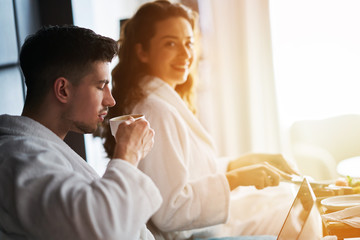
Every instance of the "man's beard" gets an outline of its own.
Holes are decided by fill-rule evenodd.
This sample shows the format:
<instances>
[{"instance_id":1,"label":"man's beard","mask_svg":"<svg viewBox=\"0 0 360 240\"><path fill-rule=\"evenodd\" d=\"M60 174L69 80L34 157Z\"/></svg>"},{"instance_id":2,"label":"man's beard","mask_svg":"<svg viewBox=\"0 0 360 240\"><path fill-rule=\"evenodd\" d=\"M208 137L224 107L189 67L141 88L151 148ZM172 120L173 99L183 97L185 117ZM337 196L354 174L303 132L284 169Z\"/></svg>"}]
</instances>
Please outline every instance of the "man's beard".
<instances>
[{"instance_id":1,"label":"man's beard","mask_svg":"<svg viewBox=\"0 0 360 240\"><path fill-rule=\"evenodd\" d=\"M85 134L90 133L96 132L94 131L96 130L98 126L94 127L90 125L83 122L74 122L75 129L74 130L74 131Z\"/></svg>"}]
</instances>

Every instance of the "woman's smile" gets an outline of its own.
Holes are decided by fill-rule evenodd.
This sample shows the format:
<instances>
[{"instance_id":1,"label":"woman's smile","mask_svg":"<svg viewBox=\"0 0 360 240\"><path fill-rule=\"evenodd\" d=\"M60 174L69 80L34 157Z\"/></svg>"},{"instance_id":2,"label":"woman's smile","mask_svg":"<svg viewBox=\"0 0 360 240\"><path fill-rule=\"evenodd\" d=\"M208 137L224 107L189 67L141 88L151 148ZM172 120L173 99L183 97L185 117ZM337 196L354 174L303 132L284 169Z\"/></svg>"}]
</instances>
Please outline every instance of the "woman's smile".
<instances>
[{"instance_id":1,"label":"woman's smile","mask_svg":"<svg viewBox=\"0 0 360 240\"><path fill-rule=\"evenodd\" d=\"M194 56L193 41L194 41L193 32L191 25L184 17L172 17L165 20L157 22L155 25L155 35L151 38L149 49L145 51L142 49L139 59L148 66L148 74L158 77L173 87L174 87L185 82L188 76L190 67L193 61Z\"/></svg>"}]
</instances>

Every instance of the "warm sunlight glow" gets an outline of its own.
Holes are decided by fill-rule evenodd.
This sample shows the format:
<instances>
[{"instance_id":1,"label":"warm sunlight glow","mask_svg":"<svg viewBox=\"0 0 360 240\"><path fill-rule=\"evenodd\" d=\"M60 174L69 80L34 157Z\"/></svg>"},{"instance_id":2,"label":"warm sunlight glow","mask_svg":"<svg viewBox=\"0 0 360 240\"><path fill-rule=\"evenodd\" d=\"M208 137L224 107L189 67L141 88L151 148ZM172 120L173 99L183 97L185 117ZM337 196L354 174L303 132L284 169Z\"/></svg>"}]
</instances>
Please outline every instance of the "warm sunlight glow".
<instances>
[{"instance_id":1,"label":"warm sunlight glow","mask_svg":"<svg viewBox=\"0 0 360 240\"><path fill-rule=\"evenodd\" d=\"M360 17L360 0L270 0L270 11L274 62L275 76L280 116L280 120L283 125L288 125L297 120L311 118L319 118L348 113L360 113Z\"/></svg>"}]
</instances>

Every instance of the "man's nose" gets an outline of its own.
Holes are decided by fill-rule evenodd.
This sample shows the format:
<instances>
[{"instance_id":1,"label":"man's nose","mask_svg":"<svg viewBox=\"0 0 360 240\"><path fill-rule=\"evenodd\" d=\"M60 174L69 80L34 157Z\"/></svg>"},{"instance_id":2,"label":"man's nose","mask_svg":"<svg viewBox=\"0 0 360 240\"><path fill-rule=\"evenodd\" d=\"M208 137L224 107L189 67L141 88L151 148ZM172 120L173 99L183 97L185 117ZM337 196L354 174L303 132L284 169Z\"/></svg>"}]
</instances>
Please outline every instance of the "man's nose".
<instances>
[{"instance_id":1,"label":"man's nose","mask_svg":"<svg viewBox=\"0 0 360 240\"><path fill-rule=\"evenodd\" d=\"M107 85L106 87L105 94L103 102L103 105L109 107L113 107L116 103L116 102L112 95L109 87Z\"/></svg>"}]
</instances>

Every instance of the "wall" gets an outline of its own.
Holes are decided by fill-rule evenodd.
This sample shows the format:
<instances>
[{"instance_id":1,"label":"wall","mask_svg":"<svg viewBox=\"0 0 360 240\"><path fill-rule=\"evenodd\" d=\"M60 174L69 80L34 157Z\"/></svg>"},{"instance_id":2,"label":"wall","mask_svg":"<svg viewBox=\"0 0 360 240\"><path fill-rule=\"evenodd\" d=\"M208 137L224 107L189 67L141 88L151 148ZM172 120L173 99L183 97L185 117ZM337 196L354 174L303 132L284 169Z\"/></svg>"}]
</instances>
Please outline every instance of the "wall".
<instances>
[{"instance_id":1,"label":"wall","mask_svg":"<svg viewBox=\"0 0 360 240\"><path fill-rule=\"evenodd\" d=\"M26 36L35 32L43 25L68 24L72 24L73 20L71 0L1 0L0 17L0 32L1 30L0 44L0 114L20 115L24 103L26 88L22 74L19 66L18 59L20 48L25 40ZM83 135L71 132L64 140L81 156L86 159L84 138Z\"/></svg>"},{"instance_id":2,"label":"wall","mask_svg":"<svg viewBox=\"0 0 360 240\"><path fill-rule=\"evenodd\" d=\"M2 35L0 39L0 109L0 114L20 114L22 109L25 93L25 87L18 61L18 55L20 47L27 35L35 31L40 25L40 18L38 10L38 1L32 0L2 0L0 11L0 27Z\"/></svg>"}]
</instances>

